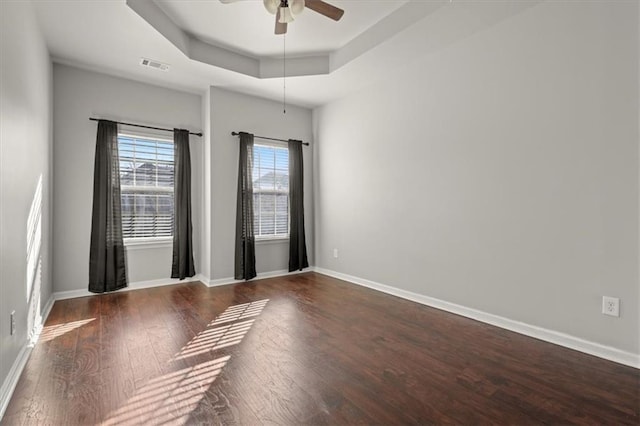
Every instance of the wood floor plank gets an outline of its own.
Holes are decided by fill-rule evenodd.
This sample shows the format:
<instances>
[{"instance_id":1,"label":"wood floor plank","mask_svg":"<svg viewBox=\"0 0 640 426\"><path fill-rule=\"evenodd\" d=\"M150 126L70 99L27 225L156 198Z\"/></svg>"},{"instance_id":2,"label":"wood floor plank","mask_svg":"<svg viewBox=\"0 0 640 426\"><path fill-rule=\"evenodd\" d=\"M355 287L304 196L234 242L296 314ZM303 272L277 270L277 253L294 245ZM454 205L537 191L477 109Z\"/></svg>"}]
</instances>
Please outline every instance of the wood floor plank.
<instances>
[{"instance_id":1,"label":"wood floor plank","mask_svg":"<svg viewBox=\"0 0 640 426\"><path fill-rule=\"evenodd\" d=\"M78 314L83 301L75 303L68 301L62 301L60 308L62 312L60 316L56 318L56 323L47 321L48 331L52 342L48 354L40 367L40 377L36 391L31 398L25 423L33 422L37 423L44 422L50 422L56 424L67 424L68 408L64 406L67 399L68 391L74 364L74 358L77 340L78 327L82 322Z\"/></svg>"},{"instance_id":2,"label":"wood floor plank","mask_svg":"<svg viewBox=\"0 0 640 426\"><path fill-rule=\"evenodd\" d=\"M40 424L97 424L108 425L151 424L261 425L266 424L591 424L640 425L640 371L634 369L315 273L295 275L211 288L196 282L56 302L21 377L1 423L5 425Z\"/></svg>"},{"instance_id":3,"label":"wood floor plank","mask_svg":"<svg viewBox=\"0 0 640 426\"><path fill-rule=\"evenodd\" d=\"M17 403L8 405L4 418L24 419L35 418L39 417L39 409L33 396L38 388L39 383L42 377L42 368L48 361L47 355L55 337L60 333L60 324L64 322L65 309L59 304L53 307L45 324L38 343L33 349L30 358L23 371L14 391L14 399ZM13 421L7 424L21 424L22 422ZM18 409L19 413L13 411Z\"/></svg>"}]
</instances>

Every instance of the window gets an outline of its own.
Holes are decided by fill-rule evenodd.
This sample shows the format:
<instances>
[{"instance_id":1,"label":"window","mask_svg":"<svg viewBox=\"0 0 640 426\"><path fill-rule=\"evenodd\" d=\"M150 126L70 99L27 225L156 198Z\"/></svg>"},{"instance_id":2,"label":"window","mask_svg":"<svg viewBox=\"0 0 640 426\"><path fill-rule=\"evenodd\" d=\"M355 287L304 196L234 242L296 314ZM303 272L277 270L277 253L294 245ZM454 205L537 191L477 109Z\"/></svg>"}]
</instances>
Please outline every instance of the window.
<instances>
[{"instance_id":1,"label":"window","mask_svg":"<svg viewBox=\"0 0 640 426\"><path fill-rule=\"evenodd\" d=\"M255 144L253 148L253 169L252 174L254 198L254 230L256 238L260 239L275 238L286 238L289 234L289 175L288 148L268 145Z\"/></svg>"},{"instance_id":2,"label":"window","mask_svg":"<svg viewBox=\"0 0 640 426\"><path fill-rule=\"evenodd\" d=\"M120 177L121 189L123 238L167 238L172 236L174 209L174 149L172 141L148 137L118 134L118 145L120 164Z\"/></svg>"}]
</instances>

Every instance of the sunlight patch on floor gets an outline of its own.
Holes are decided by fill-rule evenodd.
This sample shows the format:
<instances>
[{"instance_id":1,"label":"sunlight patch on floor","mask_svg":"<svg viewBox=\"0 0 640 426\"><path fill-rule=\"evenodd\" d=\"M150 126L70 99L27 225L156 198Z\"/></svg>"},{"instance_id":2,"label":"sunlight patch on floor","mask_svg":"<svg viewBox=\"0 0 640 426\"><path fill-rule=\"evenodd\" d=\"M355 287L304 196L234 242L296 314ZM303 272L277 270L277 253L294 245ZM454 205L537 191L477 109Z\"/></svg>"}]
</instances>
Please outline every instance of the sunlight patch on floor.
<instances>
[{"instance_id":1,"label":"sunlight patch on floor","mask_svg":"<svg viewBox=\"0 0 640 426\"><path fill-rule=\"evenodd\" d=\"M196 421L191 415L232 356L228 355L199 363L194 366L171 372L150 380L142 387L136 390L135 395L127 400L121 407L107 417L101 424L105 425L140 424L153 425L170 424L184 424ZM199 361L195 356L214 356L216 350L239 344L254 324L256 318L266 306L268 299L231 306L209 323L206 328L189 341L170 361L195 362Z\"/></svg>"},{"instance_id":2,"label":"sunlight patch on floor","mask_svg":"<svg viewBox=\"0 0 640 426\"><path fill-rule=\"evenodd\" d=\"M254 302L231 306L213 320L203 331L199 333L192 339L175 355L175 359L183 359L191 356L202 355L208 352L239 344L250 329L255 321L255 317L261 313L268 302L268 298Z\"/></svg>"},{"instance_id":3,"label":"sunlight patch on floor","mask_svg":"<svg viewBox=\"0 0 640 426\"><path fill-rule=\"evenodd\" d=\"M39 341L45 342L50 341L65 334L66 333L83 326L95 320L95 318L90 318L88 319L80 320L76 321L48 326L43 327L43 329L39 337Z\"/></svg>"},{"instance_id":4,"label":"sunlight patch on floor","mask_svg":"<svg viewBox=\"0 0 640 426\"><path fill-rule=\"evenodd\" d=\"M124 405L108 417L102 424L107 425L136 424L159 425L167 423L174 423L185 424L189 422L191 412L195 410L209 388L228 361L231 356L225 356L152 379L136 391L135 395L126 401Z\"/></svg>"}]
</instances>

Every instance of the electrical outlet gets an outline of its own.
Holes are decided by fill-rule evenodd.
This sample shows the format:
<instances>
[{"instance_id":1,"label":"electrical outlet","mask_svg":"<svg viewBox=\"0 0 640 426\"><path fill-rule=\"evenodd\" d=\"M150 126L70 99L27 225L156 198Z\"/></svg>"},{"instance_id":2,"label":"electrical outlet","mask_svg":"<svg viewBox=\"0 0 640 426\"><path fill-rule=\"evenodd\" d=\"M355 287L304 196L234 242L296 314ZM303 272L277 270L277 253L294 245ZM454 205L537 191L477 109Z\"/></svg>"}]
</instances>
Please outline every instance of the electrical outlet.
<instances>
[{"instance_id":1,"label":"electrical outlet","mask_svg":"<svg viewBox=\"0 0 640 426\"><path fill-rule=\"evenodd\" d=\"M13 335L14 335L16 331L15 312L16 311L12 311L10 315L10 334Z\"/></svg>"},{"instance_id":2,"label":"electrical outlet","mask_svg":"<svg viewBox=\"0 0 640 426\"><path fill-rule=\"evenodd\" d=\"M333 250L333 256L334 258L338 258L338 250L339 249L335 248Z\"/></svg>"},{"instance_id":3,"label":"electrical outlet","mask_svg":"<svg viewBox=\"0 0 640 426\"><path fill-rule=\"evenodd\" d=\"M602 313L606 315L614 316L615 317L619 317L619 300L618 298L603 296L602 303Z\"/></svg>"}]
</instances>

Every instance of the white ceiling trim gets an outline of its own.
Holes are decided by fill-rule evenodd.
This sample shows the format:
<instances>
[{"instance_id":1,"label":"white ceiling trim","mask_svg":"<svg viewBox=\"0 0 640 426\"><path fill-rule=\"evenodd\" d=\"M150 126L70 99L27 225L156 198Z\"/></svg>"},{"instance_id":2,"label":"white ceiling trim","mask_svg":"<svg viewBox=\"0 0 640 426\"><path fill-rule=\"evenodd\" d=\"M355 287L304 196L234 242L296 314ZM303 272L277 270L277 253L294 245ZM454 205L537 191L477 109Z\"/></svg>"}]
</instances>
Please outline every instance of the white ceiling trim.
<instances>
[{"instance_id":1,"label":"white ceiling trim","mask_svg":"<svg viewBox=\"0 0 640 426\"><path fill-rule=\"evenodd\" d=\"M175 24L172 20L154 1L144 0L126 0L127 5L190 59L260 79L283 77L282 59L270 57L258 57L237 52L196 38ZM287 58L287 76L327 75L338 69L432 13L448 2L447 0L441 0L432 2L410 1L337 50L321 55Z\"/></svg>"}]
</instances>

